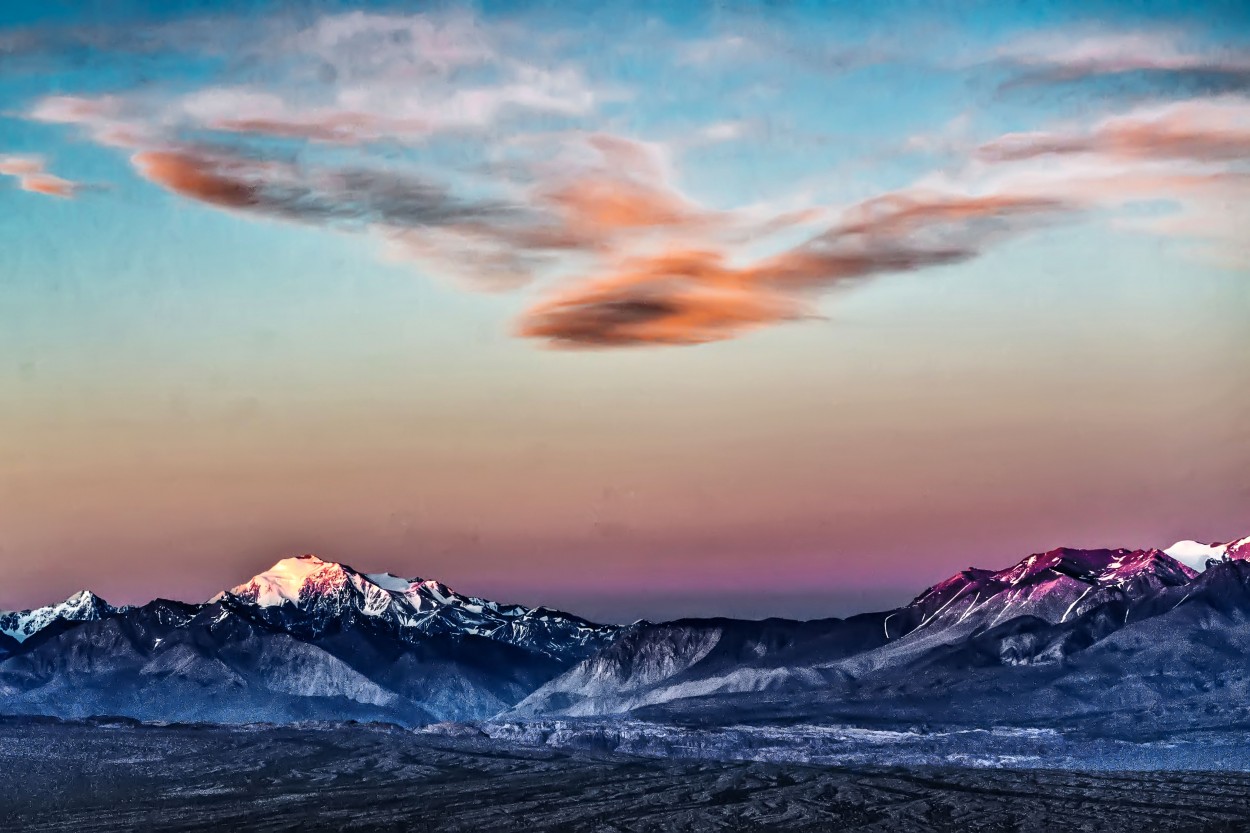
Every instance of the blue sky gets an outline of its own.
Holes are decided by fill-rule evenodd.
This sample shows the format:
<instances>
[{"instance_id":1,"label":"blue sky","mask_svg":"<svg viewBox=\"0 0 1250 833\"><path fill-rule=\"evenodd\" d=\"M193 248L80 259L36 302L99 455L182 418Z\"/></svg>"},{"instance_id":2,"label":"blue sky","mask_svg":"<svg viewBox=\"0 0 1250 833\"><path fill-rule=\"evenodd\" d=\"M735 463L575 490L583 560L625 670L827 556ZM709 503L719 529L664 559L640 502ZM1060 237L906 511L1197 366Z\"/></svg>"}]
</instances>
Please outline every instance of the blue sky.
<instances>
[{"instance_id":1,"label":"blue sky","mask_svg":"<svg viewBox=\"0 0 1250 833\"><path fill-rule=\"evenodd\" d=\"M705 611L825 613L832 593L905 594L976 559L991 566L1054 543L1147 545L1245 535L1250 412L1246 387L1250 190L1250 12L1243 3L689 4L9 3L0 12L0 497L0 554L24 603L78 589L132 593L117 565L196 598L293 549L463 584L471 590L633 616L639 593L660 576L668 596ZM760 599L745 602L733 577L766 568Z\"/></svg>"}]
</instances>

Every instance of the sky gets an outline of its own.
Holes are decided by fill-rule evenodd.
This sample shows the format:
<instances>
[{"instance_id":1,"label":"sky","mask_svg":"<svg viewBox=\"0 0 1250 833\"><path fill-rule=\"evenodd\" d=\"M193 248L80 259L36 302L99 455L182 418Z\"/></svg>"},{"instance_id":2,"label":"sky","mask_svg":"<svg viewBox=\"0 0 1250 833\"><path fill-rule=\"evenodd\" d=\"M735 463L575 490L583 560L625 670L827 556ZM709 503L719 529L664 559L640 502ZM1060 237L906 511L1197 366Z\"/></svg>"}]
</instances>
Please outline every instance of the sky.
<instances>
[{"instance_id":1,"label":"sky","mask_svg":"<svg viewBox=\"0 0 1250 833\"><path fill-rule=\"evenodd\" d=\"M1057 545L1163 547L1181 538L1223 541L1250 534L1250 12L1245 2L419 3L221 1L5 2L0 20L0 609L48 604L86 586L115 603L202 598L305 551L370 570L437 578L465 593L566 609L608 621L700 615L820 617L891 607L968 565L998 568Z\"/></svg>"}]
</instances>

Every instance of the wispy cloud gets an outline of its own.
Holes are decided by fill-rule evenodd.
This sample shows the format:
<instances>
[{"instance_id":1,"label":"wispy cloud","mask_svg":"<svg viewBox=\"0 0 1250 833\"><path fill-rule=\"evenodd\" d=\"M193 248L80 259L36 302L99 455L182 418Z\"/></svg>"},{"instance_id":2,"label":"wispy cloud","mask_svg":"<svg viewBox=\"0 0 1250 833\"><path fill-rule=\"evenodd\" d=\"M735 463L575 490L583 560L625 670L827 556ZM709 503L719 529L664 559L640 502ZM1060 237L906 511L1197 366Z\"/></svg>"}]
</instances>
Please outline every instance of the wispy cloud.
<instances>
[{"instance_id":1,"label":"wispy cloud","mask_svg":"<svg viewBox=\"0 0 1250 833\"><path fill-rule=\"evenodd\" d=\"M1016 40L998 49L995 58L1011 70L1011 77L1005 84L1005 88L1090 81L1135 75L1143 82L1165 90L1186 89L1203 92L1232 91L1250 87L1250 47L1198 47L1186 44L1182 33L1168 31L1086 32L1052 32Z\"/></svg>"},{"instance_id":2,"label":"wispy cloud","mask_svg":"<svg viewBox=\"0 0 1250 833\"><path fill-rule=\"evenodd\" d=\"M1100 121L1091 126L1063 125L1050 130L1006 135L982 144L964 176L1005 189L1025 189L1109 210L1145 203L1166 203L1172 211L1162 217L1118 221L1121 227L1205 241L1213 247L1211 254L1223 262L1244 266L1250 256L1244 229L1250 228L1250 99L1231 95L1139 108Z\"/></svg>"},{"instance_id":3,"label":"wispy cloud","mask_svg":"<svg viewBox=\"0 0 1250 833\"><path fill-rule=\"evenodd\" d=\"M317 224L374 224L404 226L445 225L502 216L512 210L506 205L485 201L473 203L454 197L444 188L411 175L363 168L311 169L276 161L202 152L159 150L139 152L131 158L136 168L146 178L182 196L226 208L250 211L282 219Z\"/></svg>"},{"instance_id":4,"label":"wispy cloud","mask_svg":"<svg viewBox=\"0 0 1250 833\"><path fill-rule=\"evenodd\" d=\"M412 173L368 168L314 167L275 160L228 154L213 148L142 150L131 156L136 170L148 180L184 198L247 216L342 230L380 234L391 242L388 251L449 266L454 261L471 285L489 289L507 288L528 281L539 264L538 252L562 247L561 240L540 238L532 232L543 225L545 219L527 206L493 199L470 199L455 195L447 188Z\"/></svg>"},{"instance_id":5,"label":"wispy cloud","mask_svg":"<svg viewBox=\"0 0 1250 833\"><path fill-rule=\"evenodd\" d=\"M1250 99L1230 96L1179 102L1163 106L1139 109L1127 114L1105 119L1088 128L1076 127L1061 131L1043 131L1009 134L982 145L978 152L980 158L998 162L1015 161L1051 155L1099 154L1134 160L1190 160L1206 162L1224 162L1250 159Z\"/></svg>"},{"instance_id":6,"label":"wispy cloud","mask_svg":"<svg viewBox=\"0 0 1250 833\"><path fill-rule=\"evenodd\" d=\"M967 112L933 134L915 133L905 149L941 159L943 169L917 178L912 170L878 194L847 205L800 195L748 204L710 204L689 191L679 169L710 145L733 142L735 151L764 151L777 123L745 112L708 109L656 130L665 140L638 139L614 104L648 92L608 86L573 56L514 21L486 23L469 13L387 14L354 13L267 19L252 32L237 32L241 46L190 44L187 49L231 55L220 71L181 85L147 84L102 95L52 95L32 102L28 119L73 127L96 144L123 151L138 175L167 194L240 217L353 233L378 241L386 258L415 262L426 273L455 278L476 290L505 290L538 283L547 287L516 324L518 334L553 346L575 348L694 344L733 338L757 328L814 317L820 295L888 275L966 262L1054 220L1116 211L1139 202L1164 200L1178 207L1178 217L1132 227L1154 233L1233 239L1229 224L1196 224L1222 199L1244 200L1250 105L1236 95L1203 97L979 141ZM1250 58L1238 51L1188 47L1174 33L1060 34L1007 43L990 61L1016 84L1057 83L1141 72L1220 76L1230 85L1250 70ZM885 49L824 44L765 29L671 43L667 59L694 75L785 72L837 73L893 59ZM70 196L74 186L39 169L11 174L27 189ZM121 48L149 52L177 49L175 30L119 41Z\"/></svg>"},{"instance_id":7,"label":"wispy cloud","mask_svg":"<svg viewBox=\"0 0 1250 833\"><path fill-rule=\"evenodd\" d=\"M218 115L237 101L216 89L179 98L177 109L140 99L111 96L94 98L55 96L36 102L29 117L44 122L77 125L98 143L130 150L133 167L142 177L181 197L246 216L375 233L386 240L389 257L408 257L444 273L454 273L473 286L491 289L514 287L560 265L569 256L623 257L635 249L679 237L706 237L709 242L756 238L809 222L811 211L717 211L697 204L672 185L672 153L664 146L606 133L573 131L539 135L536 141L515 141L519 163L481 181L474 197L459 195L451 185L394 163L346 165L341 159L304 154L292 157L251 141L210 140ZM280 111L280 102L246 95L240 100L260 111Z\"/></svg>"},{"instance_id":8,"label":"wispy cloud","mask_svg":"<svg viewBox=\"0 0 1250 833\"><path fill-rule=\"evenodd\" d=\"M604 236L613 209L591 175L571 168L542 188L461 170L436 170L414 159L396 163L395 147L416 148L449 135L480 148L496 142L505 125L522 136L526 118L540 118L544 127L593 112L599 96L576 66L541 52L508 26L485 26L468 14L377 15L356 12L318 16L307 22L266 21L240 46L252 59L246 72L228 72L197 88L162 89L159 84L105 95L52 95L36 101L27 114L32 121L73 126L98 144L126 150L138 174L180 197L245 216L374 233L387 240L389 256L406 255L442 270L485 272L470 282L483 287L514 286L551 262L548 252L595 248ZM663 199L641 187L632 200ZM246 83L222 83L230 77L246 78Z\"/></svg>"},{"instance_id":9,"label":"wispy cloud","mask_svg":"<svg viewBox=\"0 0 1250 833\"><path fill-rule=\"evenodd\" d=\"M764 325L813 316L811 300L816 293L874 276L960 262L978 256L994 239L1037 225L1042 219L1068 211L1070 206L1048 198L897 192L856 205L846 211L841 221L796 247L745 265L734 265L725 250L681 250L625 261L616 271L575 284L530 308L519 324L518 333L564 347L608 347L665 344L695 344L731 338Z\"/></svg>"},{"instance_id":10,"label":"wispy cloud","mask_svg":"<svg viewBox=\"0 0 1250 833\"><path fill-rule=\"evenodd\" d=\"M109 115L167 131L210 130L254 136L348 144L378 142L416 143L446 131L485 131L506 120L534 114L571 118L593 112L600 99L620 92L593 88L577 65L537 50L522 33L504 25L485 26L467 13L391 15L351 12L300 21L293 17L262 18L250 31L208 20L189 20L159 28L137 42L187 52L221 52L232 56L218 79L195 90L161 93L158 86L148 84L146 91L97 97L51 96L33 114L49 121L82 121L88 116L100 123ZM90 39L102 48L134 46L134 39L120 31L114 36L101 31ZM204 37L180 39L184 29Z\"/></svg>"},{"instance_id":11,"label":"wispy cloud","mask_svg":"<svg viewBox=\"0 0 1250 833\"><path fill-rule=\"evenodd\" d=\"M694 69L721 72L748 64L772 65L790 72L796 69L821 75L838 74L899 59L905 52L894 39L877 43L839 43L790 31L779 31L758 18L752 18L749 25L724 30L711 35L681 42L675 46L677 64ZM913 50L910 56L913 60L917 57Z\"/></svg>"},{"instance_id":12,"label":"wispy cloud","mask_svg":"<svg viewBox=\"0 0 1250 833\"><path fill-rule=\"evenodd\" d=\"M19 188L28 192L64 198L74 197L81 186L77 183L72 182L47 172L44 161L41 157L25 155L0 156L0 175L14 178Z\"/></svg>"},{"instance_id":13,"label":"wispy cloud","mask_svg":"<svg viewBox=\"0 0 1250 833\"><path fill-rule=\"evenodd\" d=\"M671 250L652 257L625 261L614 270L573 283L531 307L518 325L519 333L561 347L606 347L701 343L729 338L766 325L811 317L815 295L877 276L963 262L978 256L1003 239L1028 232L1059 219L1161 201L1176 205L1175 213L1148 221L1120 219L1120 227L1217 241L1225 254L1245 251L1244 229L1250 227L1250 216L1237 206L1250 205L1250 171L1241 163L1250 161L1250 106L1241 98L1220 97L1139 109L1100 121L1091 127L1006 135L985 143L962 165L921 179L916 186L863 201L844 210L838 221L807 241L777 255L743 263L734 260L730 247ZM1046 159L1055 155L1072 159L1062 165Z\"/></svg>"}]
</instances>

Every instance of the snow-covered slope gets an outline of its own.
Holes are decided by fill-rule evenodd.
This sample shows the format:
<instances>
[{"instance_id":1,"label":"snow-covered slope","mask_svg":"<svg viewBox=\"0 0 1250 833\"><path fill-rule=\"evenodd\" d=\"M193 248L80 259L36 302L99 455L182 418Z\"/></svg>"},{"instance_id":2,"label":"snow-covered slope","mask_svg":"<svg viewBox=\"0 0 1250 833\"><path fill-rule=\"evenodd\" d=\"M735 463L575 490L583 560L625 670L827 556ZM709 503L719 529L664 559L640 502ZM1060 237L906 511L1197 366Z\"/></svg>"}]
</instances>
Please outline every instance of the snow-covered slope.
<instances>
[{"instance_id":1,"label":"snow-covered slope","mask_svg":"<svg viewBox=\"0 0 1250 833\"><path fill-rule=\"evenodd\" d=\"M21 643L59 620L69 622L94 621L114 614L118 611L102 599L89 591L83 590L56 604L24 611L0 612L0 632Z\"/></svg>"},{"instance_id":2,"label":"snow-covered slope","mask_svg":"<svg viewBox=\"0 0 1250 833\"><path fill-rule=\"evenodd\" d=\"M1226 559L1250 560L1250 536L1227 543L1204 543L1192 540L1182 540L1165 549L1165 553L1185 565L1198 572L1204 571L1209 561L1218 561Z\"/></svg>"},{"instance_id":3,"label":"snow-covered slope","mask_svg":"<svg viewBox=\"0 0 1250 833\"><path fill-rule=\"evenodd\" d=\"M272 568L210 600L250 609L267 623L319 634L347 619L363 618L392 627L405 639L435 634L475 636L518 646L559 659L581 658L609 641L618 629L589 622L579 617L543 607L534 608L500 603L460 594L440 582L418 578L407 579L387 573L361 573L348 566L309 555L280 560Z\"/></svg>"}]
</instances>

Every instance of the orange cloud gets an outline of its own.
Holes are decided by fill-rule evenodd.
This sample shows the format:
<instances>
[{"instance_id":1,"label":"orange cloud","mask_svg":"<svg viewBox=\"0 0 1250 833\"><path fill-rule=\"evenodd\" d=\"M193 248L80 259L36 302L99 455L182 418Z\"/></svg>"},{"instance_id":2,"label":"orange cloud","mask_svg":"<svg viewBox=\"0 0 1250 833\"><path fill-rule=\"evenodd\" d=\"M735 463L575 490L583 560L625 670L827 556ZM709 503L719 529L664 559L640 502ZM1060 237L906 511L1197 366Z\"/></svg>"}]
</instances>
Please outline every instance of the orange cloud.
<instances>
[{"instance_id":1,"label":"orange cloud","mask_svg":"<svg viewBox=\"0 0 1250 833\"><path fill-rule=\"evenodd\" d=\"M575 223L589 225L605 231L687 224L696 218L696 209L674 192L627 179L592 175L582 177L548 193L544 199L564 213Z\"/></svg>"},{"instance_id":2,"label":"orange cloud","mask_svg":"<svg viewBox=\"0 0 1250 833\"><path fill-rule=\"evenodd\" d=\"M143 151L132 156L132 161L138 171L148 179L182 196L227 208L242 208L256 204L256 188L246 182L222 173L212 160L192 154L174 151Z\"/></svg>"},{"instance_id":3,"label":"orange cloud","mask_svg":"<svg viewBox=\"0 0 1250 833\"><path fill-rule=\"evenodd\" d=\"M672 252L631 262L621 273L588 282L528 310L518 330L521 336L546 339L557 347L609 347L651 344L686 345L726 339L756 327L804 316L804 307L795 299L752 285L753 270L729 267L720 253L696 250Z\"/></svg>"},{"instance_id":4,"label":"orange cloud","mask_svg":"<svg viewBox=\"0 0 1250 833\"><path fill-rule=\"evenodd\" d=\"M19 189L29 192L64 198L74 197L79 186L71 181L47 173L42 159L34 156L2 156L0 160L0 175L15 177Z\"/></svg>"},{"instance_id":5,"label":"orange cloud","mask_svg":"<svg viewBox=\"0 0 1250 833\"><path fill-rule=\"evenodd\" d=\"M0 157L0 174L17 177L41 173L43 169L42 161L33 157L11 157Z\"/></svg>"},{"instance_id":6,"label":"orange cloud","mask_svg":"<svg viewBox=\"0 0 1250 833\"><path fill-rule=\"evenodd\" d=\"M74 196L76 188L75 184L56 176L45 174L36 174L22 177L19 181L19 185L24 191L65 198L69 198Z\"/></svg>"},{"instance_id":7,"label":"orange cloud","mask_svg":"<svg viewBox=\"0 0 1250 833\"><path fill-rule=\"evenodd\" d=\"M661 146L604 133L566 136L570 158L537 163L535 172L546 183L530 191L530 200L534 206L558 221L567 236L580 240L586 249L604 249L612 238L658 231L683 231L724 226L730 218L724 213L704 208L687 199L669 180L664 150Z\"/></svg>"},{"instance_id":8,"label":"orange cloud","mask_svg":"<svg viewBox=\"0 0 1250 833\"><path fill-rule=\"evenodd\" d=\"M975 257L1001 227L985 227L980 221L995 220L999 226L1012 220L1067 210L1058 200L1009 195L975 196L901 193L863 203L846 212L846 220L803 244L747 266L732 266L724 253L704 249L671 251L627 262L620 271L574 285L529 309L522 317L517 333L561 347L603 347L695 344L731 338L761 326L810 317L809 294L874 275L958 262Z\"/></svg>"}]
</instances>

